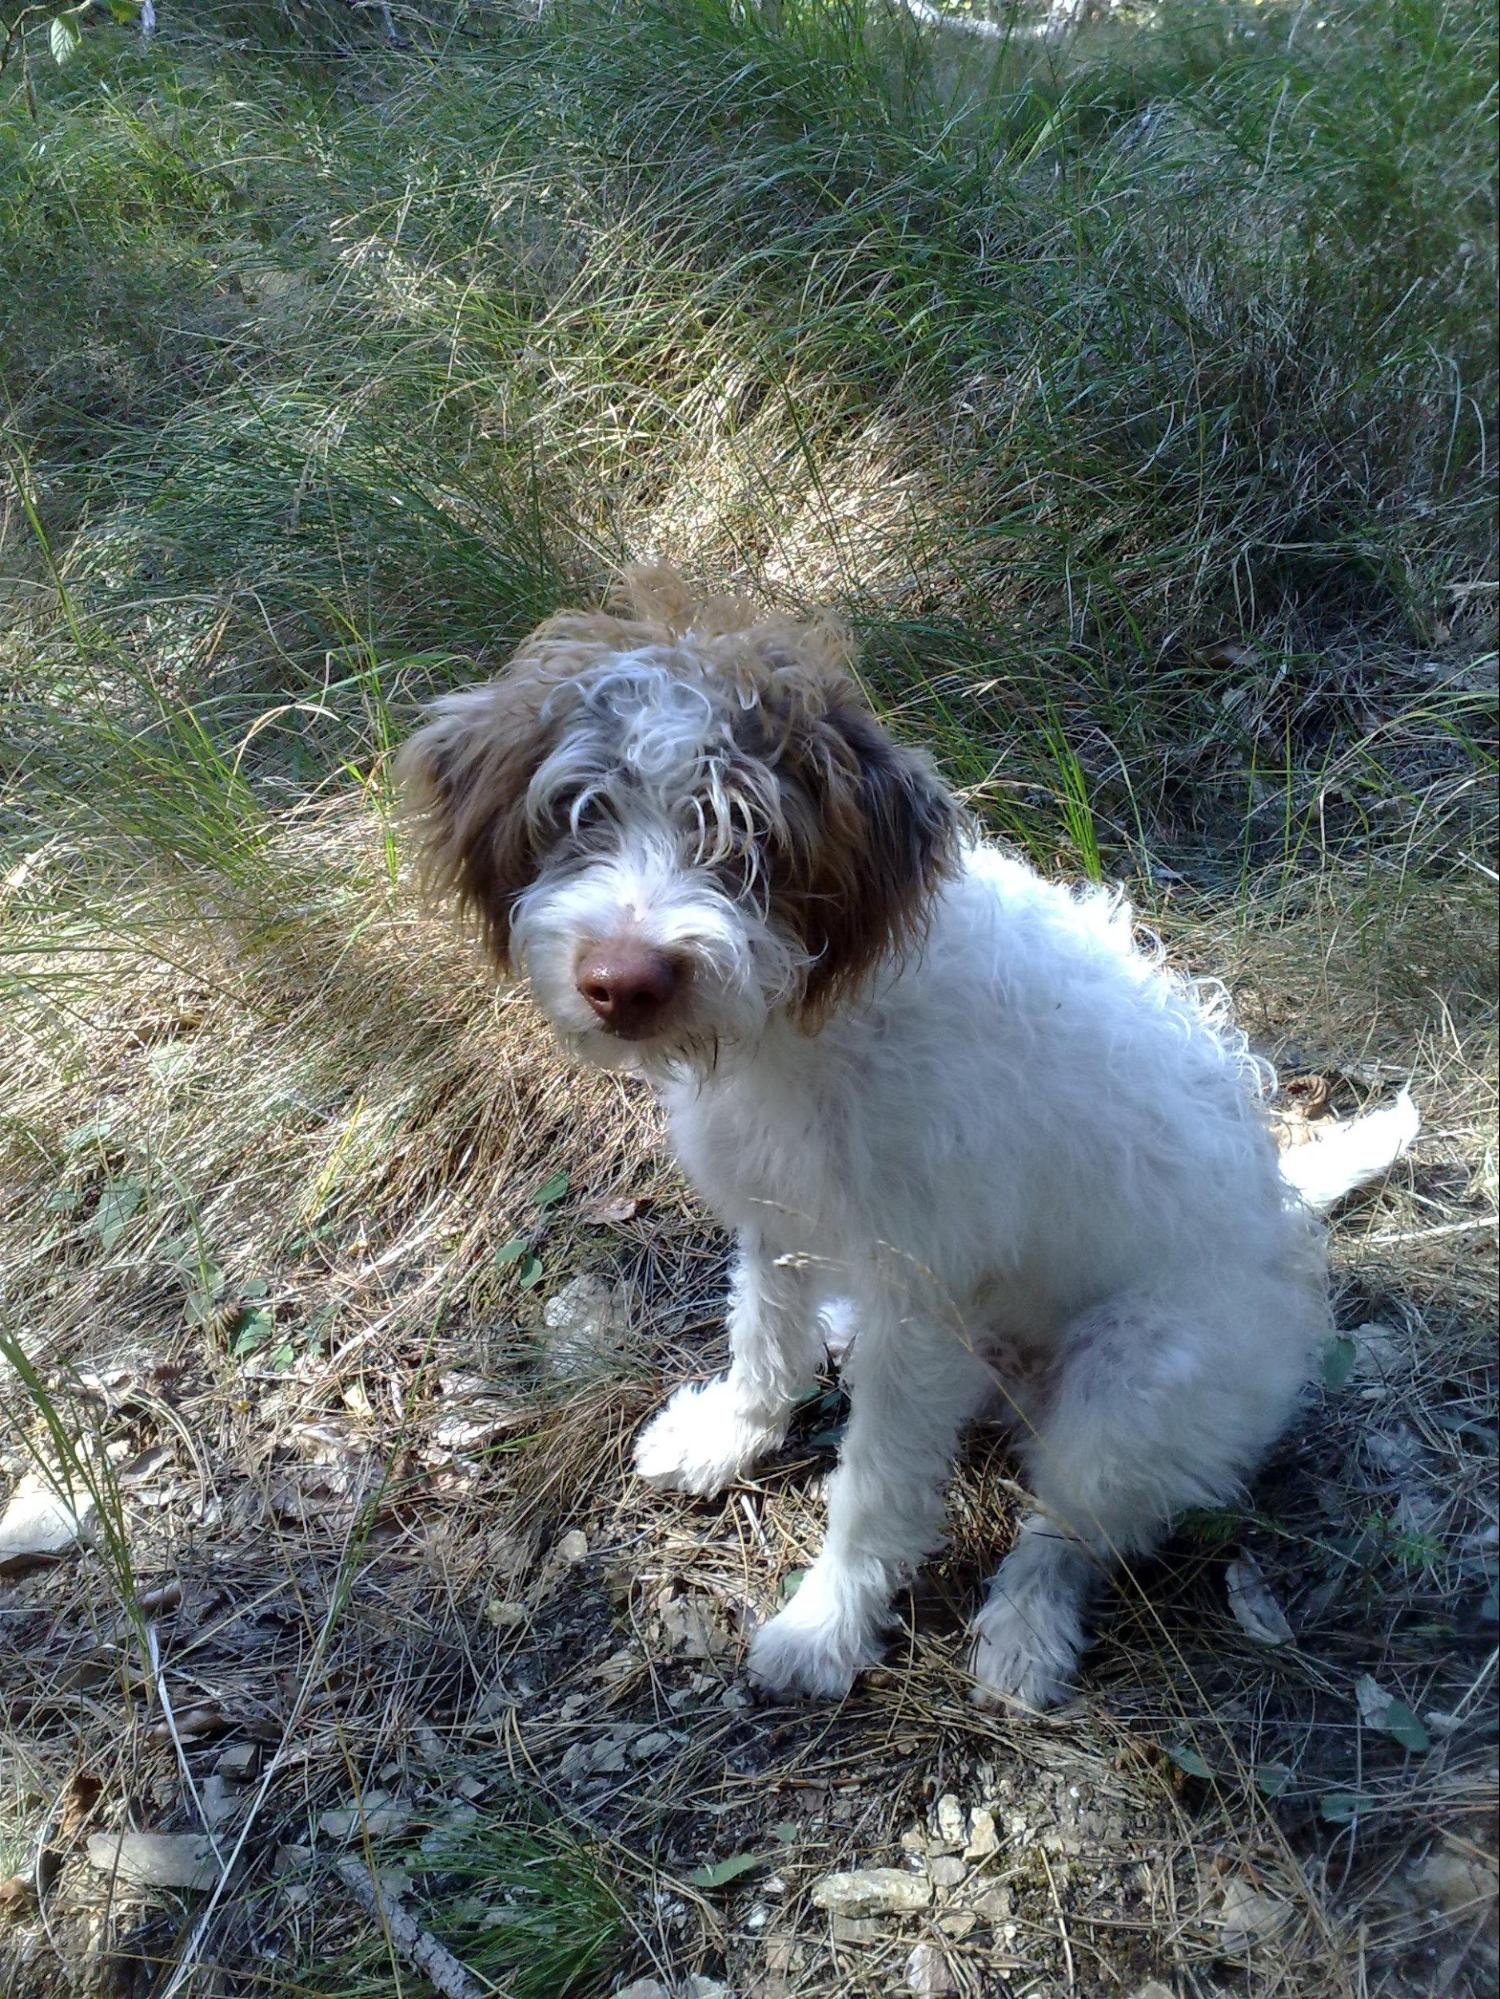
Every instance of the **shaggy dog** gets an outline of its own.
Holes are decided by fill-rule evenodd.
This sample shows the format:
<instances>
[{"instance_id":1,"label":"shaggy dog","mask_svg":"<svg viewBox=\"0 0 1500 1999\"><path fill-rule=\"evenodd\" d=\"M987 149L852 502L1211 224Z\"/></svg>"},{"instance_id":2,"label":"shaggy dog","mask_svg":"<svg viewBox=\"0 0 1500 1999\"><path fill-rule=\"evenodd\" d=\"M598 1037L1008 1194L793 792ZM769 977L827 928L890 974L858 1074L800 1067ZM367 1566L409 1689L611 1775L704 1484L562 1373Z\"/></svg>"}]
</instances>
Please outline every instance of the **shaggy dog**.
<instances>
[{"instance_id":1,"label":"shaggy dog","mask_svg":"<svg viewBox=\"0 0 1500 1999\"><path fill-rule=\"evenodd\" d=\"M476 918L502 972L522 971L564 1048L588 1062L643 1072L662 1095L681 1164L736 1240L726 1375L679 1388L639 1437L635 1464L651 1485L710 1496L777 1449L820 1364L830 1312L855 1328L845 1370L853 1402L821 1550L794 1599L754 1636L747 1668L764 1689L839 1695L879 1656L895 1592L940 1540L945 1479L965 1424L998 1411L1010 1421L1033 1502L974 1622L971 1666L980 1692L1046 1705L1070 1684L1092 1585L1112 1562L1148 1551L1176 1512L1231 1499L1292 1414L1312 1354L1329 1329L1321 1235L1312 1213L1392 1162L1416 1128L1408 1098L1280 1161L1256 1101L1262 1077L1213 997L1163 970L1116 893L1058 887L975 835L925 756L889 738L861 698L838 627L762 619L737 599L697 600L669 573L631 576L616 612L556 615L529 637L500 680L440 699L401 758L427 885Z\"/></svg>"}]
</instances>

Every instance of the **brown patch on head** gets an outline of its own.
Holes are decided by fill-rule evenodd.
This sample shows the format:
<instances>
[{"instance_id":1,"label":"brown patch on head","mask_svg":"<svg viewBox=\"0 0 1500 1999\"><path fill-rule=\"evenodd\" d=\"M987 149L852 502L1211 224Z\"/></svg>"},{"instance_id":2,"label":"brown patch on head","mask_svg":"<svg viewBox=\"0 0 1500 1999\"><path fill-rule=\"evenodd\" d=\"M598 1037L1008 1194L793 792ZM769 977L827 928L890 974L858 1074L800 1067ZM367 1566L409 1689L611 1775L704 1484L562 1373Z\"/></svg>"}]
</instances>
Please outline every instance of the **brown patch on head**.
<instances>
[{"instance_id":1,"label":"brown patch on head","mask_svg":"<svg viewBox=\"0 0 1500 1999\"><path fill-rule=\"evenodd\" d=\"M395 770L403 794L403 815L414 834L423 891L436 900L452 898L479 926L486 945L502 971L510 971L510 921L516 900L534 878L541 856L527 809L527 791L534 775L557 741L567 701L557 699L560 675L538 670L519 657L502 680L438 700L428 721L402 749Z\"/></svg>"},{"instance_id":2,"label":"brown patch on head","mask_svg":"<svg viewBox=\"0 0 1500 1999\"><path fill-rule=\"evenodd\" d=\"M841 678L821 684L829 699L799 707L785 730L775 760L782 804L780 823L772 829L769 874L773 913L795 934L812 960L796 1010L806 1025L815 1025L883 960L900 955L920 933L929 899L954 860L960 828L958 808L924 755L894 743L864 705L854 686Z\"/></svg>"}]
</instances>

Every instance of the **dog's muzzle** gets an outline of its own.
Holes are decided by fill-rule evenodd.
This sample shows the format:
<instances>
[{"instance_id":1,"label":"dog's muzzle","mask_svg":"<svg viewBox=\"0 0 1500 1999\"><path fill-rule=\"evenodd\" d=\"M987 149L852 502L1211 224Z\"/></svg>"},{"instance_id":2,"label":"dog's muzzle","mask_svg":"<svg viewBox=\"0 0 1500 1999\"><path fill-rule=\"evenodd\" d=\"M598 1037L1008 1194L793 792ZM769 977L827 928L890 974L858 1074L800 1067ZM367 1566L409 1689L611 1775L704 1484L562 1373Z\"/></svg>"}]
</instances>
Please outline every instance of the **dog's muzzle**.
<instances>
[{"instance_id":1,"label":"dog's muzzle","mask_svg":"<svg viewBox=\"0 0 1500 1999\"><path fill-rule=\"evenodd\" d=\"M666 954L643 944L619 943L594 947L580 957L575 974L575 986L603 1027L610 1033L630 1042L647 1039L659 1032L667 1018L682 982L682 972Z\"/></svg>"}]
</instances>

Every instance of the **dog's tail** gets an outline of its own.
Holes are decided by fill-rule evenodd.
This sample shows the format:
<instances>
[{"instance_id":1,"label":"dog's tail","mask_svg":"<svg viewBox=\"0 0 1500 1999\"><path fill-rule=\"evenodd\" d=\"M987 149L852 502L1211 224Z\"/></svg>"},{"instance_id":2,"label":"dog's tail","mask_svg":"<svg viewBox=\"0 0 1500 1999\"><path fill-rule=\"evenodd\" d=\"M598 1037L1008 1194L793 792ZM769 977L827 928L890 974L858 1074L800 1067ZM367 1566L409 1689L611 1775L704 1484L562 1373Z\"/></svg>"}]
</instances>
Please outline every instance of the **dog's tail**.
<instances>
[{"instance_id":1,"label":"dog's tail","mask_svg":"<svg viewBox=\"0 0 1500 1999\"><path fill-rule=\"evenodd\" d=\"M1343 1196L1385 1172L1406 1151L1420 1129L1420 1115L1408 1091L1403 1089L1392 1103L1345 1123L1331 1124L1324 1133L1281 1153L1282 1176L1310 1209L1321 1214L1334 1206Z\"/></svg>"}]
</instances>

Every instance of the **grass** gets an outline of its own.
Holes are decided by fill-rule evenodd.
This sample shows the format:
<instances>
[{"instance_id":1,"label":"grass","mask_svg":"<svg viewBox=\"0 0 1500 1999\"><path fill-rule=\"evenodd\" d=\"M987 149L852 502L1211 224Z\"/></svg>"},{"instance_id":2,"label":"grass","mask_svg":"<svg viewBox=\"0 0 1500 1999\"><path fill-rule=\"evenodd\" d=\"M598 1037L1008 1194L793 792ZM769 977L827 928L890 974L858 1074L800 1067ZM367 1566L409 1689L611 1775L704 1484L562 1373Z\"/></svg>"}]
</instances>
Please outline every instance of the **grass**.
<instances>
[{"instance_id":1,"label":"grass","mask_svg":"<svg viewBox=\"0 0 1500 1999\"><path fill-rule=\"evenodd\" d=\"M59 71L37 17L0 80L0 319L5 407L0 523L1 1300L6 1374L0 1492L38 1463L89 1493L103 1528L68 1560L4 1579L4 1868L46 1883L0 1907L4 1990L422 1994L408 1954L336 1872L351 1853L478 1977L526 1999L693 1971L772 1998L896 1990L919 1940L950 1958L960 1992L1348 1995L1487 1990L1493 1974L1495 959L1495 43L1479 0L1130 7L1059 39L979 43L871 4L563 0L544 11L464 5L360 9L247 3L165 8L150 42L101 18ZM955 1489L953 1546L917 1595L891 1663L836 1714L746 1711L734 1675L744 1634L815 1545L827 1425L717 1510L637 1493L625 1451L661 1380L714 1364L724 1254L660 1153L650 1107L619 1082L562 1072L528 1009L411 909L390 809L389 761L421 697L491 671L534 620L643 554L854 622L872 697L936 754L988 825L1046 867L1125 883L1173 958L1225 978L1258 1048L1328 1082L1338 1108L1410 1076L1426 1121L1415 1164L1334 1233L1344 1348L1246 1510L1194 1523L1116 1606L1075 1707L1050 1722L994 1721L966 1706L956 1638L1011 1507L1010 1465L980 1444ZM834 1926L808 1900L820 1873L927 1851L948 1797L994 1811L1002 1845L912 1923ZM83 1857L90 1830L202 1828L235 1865L212 1899L111 1886ZM548 1342L543 1306L580 1273L620 1286L631 1336L581 1375ZM1225 1560L1248 1552L1288 1611L1294 1642L1259 1648L1227 1608Z\"/></svg>"}]
</instances>

